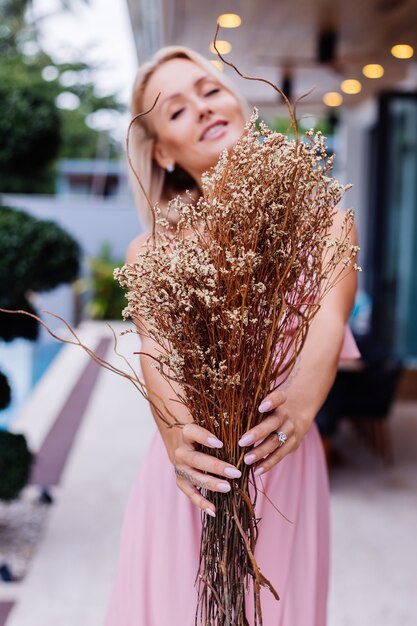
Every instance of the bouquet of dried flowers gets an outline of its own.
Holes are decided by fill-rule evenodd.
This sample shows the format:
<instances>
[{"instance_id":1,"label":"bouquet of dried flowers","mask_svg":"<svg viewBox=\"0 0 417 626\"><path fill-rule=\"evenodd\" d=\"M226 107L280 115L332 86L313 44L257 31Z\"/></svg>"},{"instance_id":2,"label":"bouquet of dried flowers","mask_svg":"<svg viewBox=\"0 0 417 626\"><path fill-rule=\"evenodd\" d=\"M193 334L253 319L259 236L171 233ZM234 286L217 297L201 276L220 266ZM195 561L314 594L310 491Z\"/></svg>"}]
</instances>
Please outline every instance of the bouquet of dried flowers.
<instances>
[{"instance_id":1,"label":"bouquet of dried flowers","mask_svg":"<svg viewBox=\"0 0 417 626\"><path fill-rule=\"evenodd\" d=\"M252 467L242 463L244 453L238 442L242 434L263 419L257 408L260 400L288 379L301 352L311 323L324 296L348 271L359 269L354 261L358 248L350 244L349 233L353 223L353 210L346 211L343 225L337 239L330 236L336 206L350 185L342 185L329 175L335 155L327 157L325 138L320 132L307 131L304 142L299 142L294 113L283 93L274 84L289 106L295 140L271 130L262 122L257 126L257 109L245 126L243 135L230 152L223 151L215 167L203 177L202 196L195 202L185 203L178 197L169 204L181 214L174 236L166 219L160 217L160 208L152 206L154 225L147 249L138 261L115 270L115 277L127 291L128 304L123 312L124 318L143 319L147 326L139 331L150 335L160 348L158 355L149 355L163 378L181 390L175 399L185 406L195 421L224 442L223 448L203 450L241 468L242 476L232 481L232 490L227 494L211 492L210 496L216 507L216 518L203 516L199 569L197 573L198 595L196 622L211 626L248 626L244 597L252 579L255 604L254 626L263 625L259 589L264 585L279 600L278 593L261 572L255 557L258 528L255 510L257 490ZM130 365L127 372L110 364L82 343L73 329L63 320L74 339L58 339L81 346L101 365L130 380L149 401L156 413L170 427L183 426L165 404L164 412L156 405L144 382Z\"/></svg>"},{"instance_id":2,"label":"bouquet of dried flowers","mask_svg":"<svg viewBox=\"0 0 417 626\"><path fill-rule=\"evenodd\" d=\"M215 519L204 516L202 523L200 565L196 581L199 590L196 622L211 626L248 625L245 609L245 590L252 578L255 597L254 625L261 624L260 586L266 586L279 599L277 592L261 572L255 558L255 548L258 531L255 510L257 488L252 476L253 469L242 462L243 452L237 443L243 433L263 419L257 408L260 400L288 378L301 351L311 322L328 290L340 280L347 267L358 269L354 261L358 248L349 244L349 232L353 222L353 210L347 210L339 238L331 238L329 234L338 202L349 187L328 176L335 155L327 157L325 139L320 132L307 131L305 143L270 130L262 121L257 129L256 109L232 151L223 150L214 169L204 175L202 193L197 202L186 203L178 197L168 205L181 215L174 235L157 207L153 207L154 225L150 243L138 262L116 269L114 275L127 291L128 304L123 313L124 318L141 318L148 324L139 332L150 335L161 349L153 363L165 380L178 382L177 400L185 406L195 421L224 442L223 449L203 450L241 468L242 477L234 480L230 494L209 493L217 511ZM172 425L176 422L166 416L160 416Z\"/></svg>"}]
</instances>

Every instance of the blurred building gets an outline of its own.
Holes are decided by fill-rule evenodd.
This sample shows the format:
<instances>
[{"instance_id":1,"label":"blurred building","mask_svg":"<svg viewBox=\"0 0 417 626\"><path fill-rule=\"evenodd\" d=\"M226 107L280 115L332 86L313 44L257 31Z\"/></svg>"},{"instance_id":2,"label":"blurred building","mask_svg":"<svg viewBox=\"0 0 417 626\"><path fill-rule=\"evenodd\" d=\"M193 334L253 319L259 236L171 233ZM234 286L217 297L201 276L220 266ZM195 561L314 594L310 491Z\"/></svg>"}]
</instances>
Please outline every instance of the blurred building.
<instances>
[{"instance_id":1,"label":"blurred building","mask_svg":"<svg viewBox=\"0 0 417 626\"><path fill-rule=\"evenodd\" d=\"M324 117L330 119L335 130L332 147L336 153L334 174L345 183L354 183L341 203L342 208L355 207L360 237L361 293L356 310L360 337L364 351L370 354L397 355L411 363L417 361L417 283L415 272L417 265L417 65L415 51L417 47L417 0L379 0L369 3L359 1L341 2L298 0L265 0L224 3L219 0L200 2L193 0L127 0L139 64L162 45L179 44L191 47L219 64L219 59L211 47L218 19L223 25L217 37L225 58L236 64L245 75L263 77L280 86L293 101L307 93L297 105L297 118L309 128ZM250 103L259 107L261 116L268 120L287 115L287 110L278 94L266 84L242 79L229 67L221 64L221 70L233 78ZM225 10L236 11L232 14L224 14Z\"/></svg>"},{"instance_id":2,"label":"blurred building","mask_svg":"<svg viewBox=\"0 0 417 626\"><path fill-rule=\"evenodd\" d=\"M127 181L127 173L125 164L118 161L102 159L61 159L58 163L57 169L56 186L56 194L60 196L77 195L90 195L104 197L111 197L124 196L128 194Z\"/></svg>"}]
</instances>

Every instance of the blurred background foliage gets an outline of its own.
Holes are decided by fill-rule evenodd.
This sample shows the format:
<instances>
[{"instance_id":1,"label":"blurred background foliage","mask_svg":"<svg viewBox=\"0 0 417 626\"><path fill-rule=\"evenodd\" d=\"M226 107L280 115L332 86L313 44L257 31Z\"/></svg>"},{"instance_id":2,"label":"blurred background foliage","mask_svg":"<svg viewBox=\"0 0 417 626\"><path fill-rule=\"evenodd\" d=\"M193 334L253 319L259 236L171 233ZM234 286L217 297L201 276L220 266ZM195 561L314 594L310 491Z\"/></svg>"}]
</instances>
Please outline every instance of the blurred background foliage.
<instances>
[{"instance_id":1,"label":"blurred background foliage","mask_svg":"<svg viewBox=\"0 0 417 626\"><path fill-rule=\"evenodd\" d=\"M30 293L50 290L61 284L75 280L79 275L81 251L79 244L67 233L52 221L37 219L22 211L0 205L0 256L2 260L0 266L0 307L8 309L23 309L33 312L33 308L30 302ZM35 340L38 333L38 324L27 316L0 314L0 338L6 341L19 337Z\"/></svg>"},{"instance_id":2,"label":"blurred background foliage","mask_svg":"<svg viewBox=\"0 0 417 626\"><path fill-rule=\"evenodd\" d=\"M293 135L291 124L287 117L283 118L276 118L270 123L267 125L274 131L291 136ZM332 120L324 118L320 118L310 125L314 128L315 132L320 131L323 135L328 136L332 135L334 132L334 126ZM297 118L297 129L301 138L306 130L306 125L301 124Z\"/></svg>"},{"instance_id":3,"label":"blurred background foliage","mask_svg":"<svg viewBox=\"0 0 417 626\"><path fill-rule=\"evenodd\" d=\"M0 410L4 409L8 407L11 401L11 389L7 377L0 371Z\"/></svg>"},{"instance_id":4,"label":"blurred background foliage","mask_svg":"<svg viewBox=\"0 0 417 626\"><path fill-rule=\"evenodd\" d=\"M0 191L7 193L36 193L53 194L55 190L55 165L58 158L95 158L99 147L105 146L106 158L117 158L121 150L109 131L92 128L91 115L99 112L123 112L126 106L120 102L115 94L98 95L91 74L97 67L82 61L70 63L56 63L41 47L39 40L39 23L30 20L28 11L30 0L1 0L0 5ZM62 1L63 9L70 9L72 3Z\"/></svg>"},{"instance_id":5,"label":"blurred background foliage","mask_svg":"<svg viewBox=\"0 0 417 626\"><path fill-rule=\"evenodd\" d=\"M26 438L23 434L9 432L5 430L0 430L0 500L8 502L17 498L23 488L27 483L30 477L30 473L35 459L35 454L29 449Z\"/></svg>"},{"instance_id":6,"label":"blurred background foliage","mask_svg":"<svg viewBox=\"0 0 417 626\"><path fill-rule=\"evenodd\" d=\"M79 244L67 233L52 221L37 219L22 211L0 205L0 307L13 310L22 309L31 313L37 313L31 302L31 292L50 290L61 284L75 280L79 274L81 251ZM0 429L0 500L10 501L18 497L29 478L34 456L30 450L24 435ZM28 316L0 313L0 339L9 342L19 337L34 341L39 335L39 326L37 321ZM11 400L11 389L6 376L0 371L0 409L6 409Z\"/></svg>"},{"instance_id":7,"label":"blurred background foliage","mask_svg":"<svg viewBox=\"0 0 417 626\"><path fill-rule=\"evenodd\" d=\"M121 267L124 263L124 259L117 259L112 256L110 243L106 242L102 244L100 255L89 259L90 277L81 278L75 283L74 287L79 296L88 292L90 296L86 305L86 313L90 318L100 320L120 320L121 316L122 310L127 304L125 292L120 286L119 282L113 278L113 272L116 267Z\"/></svg>"},{"instance_id":8,"label":"blurred background foliage","mask_svg":"<svg viewBox=\"0 0 417 626\"><path fill-rule=\"evenodd\" d=\"M98 129L95 116L123 113L126 108L114 93L99 94L93 81L94 73L100 66L86 63L87 54L71 55L71 62L57 62L42 48L40 27L43 19L47 19L51 13L34 19L30 0L0 0L0 193L23 194L55 194L57 161L62 158L72 159L119 158L120 148L110 131ZM79 244L67 232L52 221L37 219L22 211L3 206L0 197L0 308L37 313L32 303L34 293L50 290L61 284L76 281L80 272L81 250ZM28 480L34 457L23 435L0 428L0 500L10 501L16 498ZM104 247L100 258L91 260L91 277L88 286L94 297L89 307L94 318L119 318L125 302L124 296L113 277L113 267L118 264L111 259L110 248ZM0 314L0 340L11 342L17 337L35 341L39 333L38 323L32 318L22 315ZM0 410L9 406L13 392L5 375L0 372ZM74 2L62 0L57 11L70 10Z\"/></svg>"}]
</instances>

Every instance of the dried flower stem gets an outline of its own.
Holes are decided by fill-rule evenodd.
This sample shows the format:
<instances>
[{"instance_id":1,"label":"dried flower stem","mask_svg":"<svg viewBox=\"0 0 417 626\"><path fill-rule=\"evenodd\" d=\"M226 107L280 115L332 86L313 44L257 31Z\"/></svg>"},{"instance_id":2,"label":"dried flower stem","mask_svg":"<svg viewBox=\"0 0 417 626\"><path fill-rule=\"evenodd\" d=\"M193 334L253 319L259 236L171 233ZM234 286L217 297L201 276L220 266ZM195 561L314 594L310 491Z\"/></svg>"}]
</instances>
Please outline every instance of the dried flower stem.
<instances>
[{"instance_id":1,"label":"dried flower stem","mask_svg":"<svg viewBox=\"0 0 417 626\"><path fill-rule=\"evenodd\" d=\"M157 206L152 206L129 156L129 133L135 121L150 111L135 116L129 125L126 142L129 163L153 213L153 227L146 249L136 262L116 269L114 275L127 292L128 303L122 314L125 319L144 320L139 332L153 339L160 348L158 355L136 352L150 357L163 378L172 386L176 401L185 406L196 422L224 441L224 448L213 450L200 445L196 448L239 467L243 475L233 482L230 494L209 493L217 511L216 518L203 517L199 569L197 574L198 596L195 623L207 626L249 626L245 604L250 579L253 583L254 603L253 626L263 626L260 587L268 588L278 601L278 593L262 573L256 559L257 524L256 511L257 487L250 467L243 463L243 451L238 442L243 433L263 419L257 408L261 399L285 382L292 373L322 299L350 271L361 269L353 262L359 248L350 244L349 234L353 224L353 210L347 210L339 238L330 237L338 203L348 186L328 176L335 155L327 156L324 136L312 129L305 133L305 141L299 140L294 109L281 89L264 79L245 76L218 53L221 59L245 79L266 82L282 95L289 109L295 140L270 130L262 121L256 130L256 108L234 148L222 152L216 165L202 176L202 195L196 203L184 203L179 196L168 205L180 214L175 234ZM127 373L105 362L80 342L65 320L74 340L57 339L82 346L99 364L128 379L149 402L168 427L182 426L160 397L162 410L152 402L150 392L131 366Z\"/></svg>"},{"instance_id":2,"label":"dried flower stem","mask_svg":"<svg viewBox=\"0 0 417 626\"><path fill-rule=\"evenodd\" d=\"M200 449L240 467L242 474L229 495L210 494L217 511L215 520L204 517L197 583L199 587L196 622L210 626L246 625L245 588L250 577L254 583L254 626L263 626L259 587L266 586L278 600L278 593L262 574L255 560L255 549L258 532L255 514L256 484L253 496L249 494L249 470L243 462L243 452L238 443L240 436L263 418L257 410L260 399L288 379L303 348L311 322L319 309L321 300L347 272L358 249L348 243L354 213L348 210L339 239L329 239L337 204L347 188L328 176L333 158L327 157L324 136L308 130L305 143L293 140L272 131L261 122L259 132L255 126L257 115L256 109L241 138L230 152L224 151L215 167L203 176L203 193L196 204L187 204L177 198L170 202L180 215L176 234L171 233L157 206L153 208L160 231L154 233L145 252L136 264L127 264L115 271L115 276L127 290L128 305L124 311L124 318L142 317L149 326L150 336L163 348L159 357L162 376L177 383L182 390L178 397L196 421L225 442L221 450Z\"/></svg>"}]
</instances>

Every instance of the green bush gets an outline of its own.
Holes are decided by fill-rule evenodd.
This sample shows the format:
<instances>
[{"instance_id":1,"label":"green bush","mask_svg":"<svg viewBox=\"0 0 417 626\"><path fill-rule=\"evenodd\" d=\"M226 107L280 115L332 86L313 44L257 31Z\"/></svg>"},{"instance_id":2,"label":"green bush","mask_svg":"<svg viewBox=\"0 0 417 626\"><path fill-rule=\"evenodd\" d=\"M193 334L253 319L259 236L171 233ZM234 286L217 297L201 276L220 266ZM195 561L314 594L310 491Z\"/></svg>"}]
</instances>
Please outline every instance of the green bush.
<instances>
[{"instance_id":1,"label":"green bush","mask_svg":"<svg viewBox=\"0 0 417 626\"><path fill-rule=\"evenodd\" d=\"M52 221L46 220L39 220L22 211L0 205L0 307L11 309L21 308L34 312L27 299L29 291L49 291L60 284L73 281L79 273L81 251L78 243L67 233ZM0 327L0 337L7 341L19 336L34 340L37 335L37 323L27 317L2 315Z\"/></svg>"},{"instance_id":2,"label":"green bush","mask_svg":"<svg viewBox=\"0 0 417 626\"><path fill-rule=\"evenodd\" d=\"M89 259L89 264L91 272L91 277L84 279L80 279L77 283L79 293L89 291L91 295L85 311L92 319L109 320L122 320L122 310L127 304L124 290L121 288L119 283L113 277L113 272L115 268L124 264L123 259L116 259L112 257L109 243L103 243L99 256Z\"/></svg>"},{"instance_id":3,"label":"green bush","mask_svg":"<svg viewBox=\"0 0 417 626\"><path fill-rule=\"evenodd\" d=\"M270 128L277 132L288 136L293 137L293 131L291 121L289 117L278 117L267 121ZM320 131L327 137L333 135L334 133L331 122L327 118L322 118L310 125L314 128L315 132ZM307 129L301 125L299 120L297 120L297 129L301 139ZM257 124L259 130L259 121Z\"/></svg>"},{"instance_id":4,"label":"green bush","mask_svg":"<svg viewBox=\"0 0 417 626\"><path fill-rule=\"evenodd\" d=\"M13 310L22 309L31 312L35 312L28 299L28 294L32 291L44 291L52 289L62 283L73 281L79 273L80 248L77 242L53 221L39 220L22 211L0 205L0 307ZM9 500L15 499L28 480L33 458L23 435L0 430L0 499ZM38 323L34 319L22 315L0 314L0 338L6 341L10 341L17 337L35 340L38 333ZM10 389L4 376L0 374L0 408L5 408L10 400Z\"/></svg>"},{"instance_id":5,"label":"green bush","mask_svg":"<svg viewBox=\"0 0 417 626\"><path fill-rule=\"evenodd\" d=\"M0 371L0 410L7 408L9 406L11 399L11 390L6 376Z\"/></svg>"},{"instance_id":6,"label":"green bush","mask_svg":"<svg viewBox=\"0 0 417 626\"><path fill-rule=\"evenodd\" d=\"M18 337L31 341L35 341L39 334L39 325L36 319L23 315L15 315L0 313L0 339L4 341L9 342ZM11 302L5 302L3 308L14 310L24 310L30 313L36 314L36 311L26 297L22 297ZM3 305L0 300L1 307Z\"/></svg>"},{"instance_id":7,"label":"green bush","mask_svg":"<svg viewBox=\"0 0 417 626\"><path fill-rule=\"evenodd\" d=\"M0 430L0 500L9 501L16 499L28 481L35 456L29 449L25 436L21 434L17 434L6 431Z\"/></svg>"}]
</instances>

